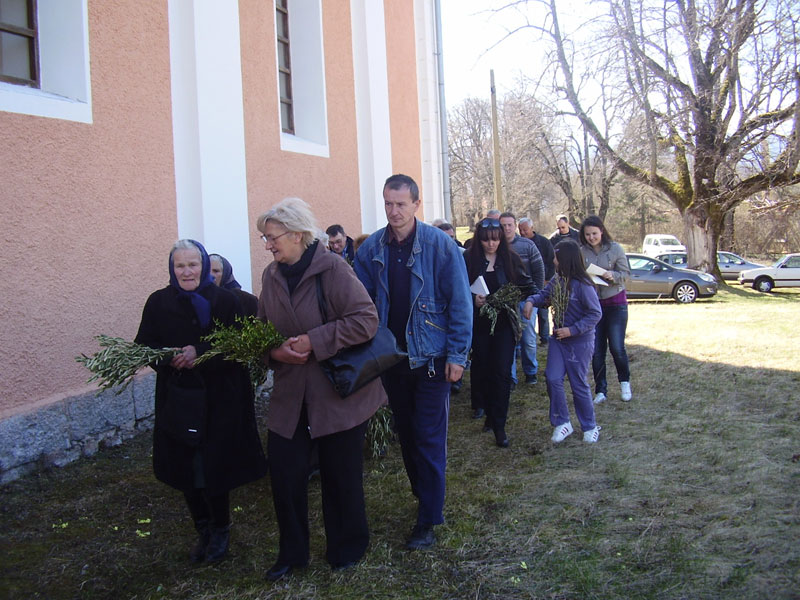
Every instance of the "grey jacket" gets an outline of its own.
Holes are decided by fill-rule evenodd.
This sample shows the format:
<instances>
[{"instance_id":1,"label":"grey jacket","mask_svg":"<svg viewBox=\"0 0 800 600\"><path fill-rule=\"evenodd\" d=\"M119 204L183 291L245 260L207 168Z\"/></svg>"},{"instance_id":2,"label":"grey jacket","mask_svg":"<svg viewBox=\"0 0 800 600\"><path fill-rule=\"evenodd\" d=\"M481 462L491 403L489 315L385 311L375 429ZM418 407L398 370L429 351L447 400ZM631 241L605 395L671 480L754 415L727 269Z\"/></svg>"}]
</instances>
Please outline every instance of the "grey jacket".
<instances>
[{"instance_id":1,"label":"grey jacket","mask_svg":"<svg viewBox=\"0 0 800 600\"><path fill-rule=\"evenodd\" d=\"M606 286L598 285L597 290L601 300L618 294L625 289L625 283L630 275L629 263L622 247L616 241L611 243L601 244L599 251L595 252L591 246L583 244L579 246L586 265L593 264L613 273L613 282Z\"/></svg>"},{"instance_id":2,"label":"grey jacket","mask_svg":"<svg viewBox=\"0 0 800 600\"><path fill-rule=\"evenodd\" d=\"M519 256L534 285L534 293L542 290L544 286L544 279L545 269L542 257L536 245L532 240L523 237L516 234L510 246Z\"/></svg>"}]
</instances>

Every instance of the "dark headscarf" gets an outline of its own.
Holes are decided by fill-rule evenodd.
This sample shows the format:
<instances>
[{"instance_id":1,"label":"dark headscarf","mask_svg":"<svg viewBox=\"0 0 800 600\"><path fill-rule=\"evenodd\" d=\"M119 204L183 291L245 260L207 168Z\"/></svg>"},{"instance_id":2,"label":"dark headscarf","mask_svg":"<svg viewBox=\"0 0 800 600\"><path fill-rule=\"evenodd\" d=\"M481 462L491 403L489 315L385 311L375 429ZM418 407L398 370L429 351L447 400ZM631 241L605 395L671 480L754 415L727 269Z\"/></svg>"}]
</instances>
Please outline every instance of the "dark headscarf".
<instances>
[{"instance_id":1,"label":"dark headscarf","mask_svg":"<svg viewBox=\"0 0 800 600\"><path fill-rule=\"evenodd\" d=\"M241 286L235 278L233 274L231 263L224 257L218 254L212 254L208 256L217 258L221 261L223 269L221 279L220 287L230 290L235 289L241 289Z\"/></svg>"},{"instance_id":2,"label":"dark headscarf","mask_svg":"<svg viewBox=\"0 0 800 600\"><path fill-rule=\"evenodd\" d=\"M211 320L211 302L199 293L210 285L214 285L214 279L210 269L210 259L203 245L194 240L188 239L193 245L197 247L201 257L202 267L199 286L193 291L187 291L181 288L174 272L173 254L174 250L170 252L169 261L170 286L177 290L179 296L187 297L190 301L193 307L200 324L204 328L210 324Z\"/></svg>"}]
</instances>

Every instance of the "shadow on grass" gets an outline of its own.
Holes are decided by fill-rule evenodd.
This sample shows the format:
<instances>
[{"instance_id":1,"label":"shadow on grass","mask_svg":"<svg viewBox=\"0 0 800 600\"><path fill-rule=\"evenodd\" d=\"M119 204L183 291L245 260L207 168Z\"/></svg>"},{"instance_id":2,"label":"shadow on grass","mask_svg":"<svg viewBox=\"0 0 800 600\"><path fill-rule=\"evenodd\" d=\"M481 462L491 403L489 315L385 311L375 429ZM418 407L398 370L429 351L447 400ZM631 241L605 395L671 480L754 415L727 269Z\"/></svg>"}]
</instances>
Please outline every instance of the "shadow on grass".
<instances>
[{"instance_id":1,"label":"shadow on grass","mask_svg":"<svg viewBox=\"0 0 800 600\"><path fill-rule=\"evenodd\" d=\"M325 562L318 478L310 483L312 562L288 582L267 585L262 575L275 559L278 539L267 479L232 492L233 526L231 558L216 566L190 566L186 555L195 538L180 494L153 480L148 434L70 466L33 475L0 488L0 598L215 598L238 599L275 598L784 598L795 597L800 583L800 461L800 373L792 371L754 369L708 363L642 346L628 346L633 362L634 401L623 404L612 389L607 402L597 407L597 421L603 428L598 445L583 444L579 430L557 447L549 441L548 403L544 383L519 387L512 396L509 423L510 449L497 449L491 434L481 433L482 422L471 419L468 384L451 402L446 524L438 528L439 543L434 551L411 553L402 548L416 513L396 442L383 459L365 461L365 487L373 540L364 562L344 573L332 573ZM542 373L547 352L539 350Z\"/></svg>"}]
</instances>

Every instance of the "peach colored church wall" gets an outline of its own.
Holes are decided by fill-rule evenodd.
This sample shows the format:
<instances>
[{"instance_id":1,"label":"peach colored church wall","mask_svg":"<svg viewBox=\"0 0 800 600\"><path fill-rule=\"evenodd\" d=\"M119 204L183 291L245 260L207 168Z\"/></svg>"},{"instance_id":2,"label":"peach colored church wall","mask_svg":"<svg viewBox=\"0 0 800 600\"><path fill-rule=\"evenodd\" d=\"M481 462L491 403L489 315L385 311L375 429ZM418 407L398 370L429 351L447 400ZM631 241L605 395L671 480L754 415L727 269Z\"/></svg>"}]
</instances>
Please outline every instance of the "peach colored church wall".
<instances>
[{"instance_id":1,"label":"peach colored church wall","mask_svg":"<svg viewBox=\"0 0 800 600\"><path fill-rule=\"evenodd\" d=\"M384 0L384 12L386 24L386 39L388 70L389 100L393 169L395 173L403 173L412 177L420 186L420 194L424 197L425 191L422 187L421 154L419 125L420 121L418 100L416 51L414 29L414 0ZM424 221L422 202L416 217Z\"/></svg>"},{"instance_id":2,"label":"peach colored church wall","mask_svg":"<svg viewBox=\"0 0 800 600\"><path fill-rule=\"evenodd\" d=\"M278 107L274 10L272 3L252 0L240 0L240 28L243 52L242 63L247 164L249 215L251 225L254 293L260 293L262 271L271 260L255 227L257 217L286 196L300 197L310 204L321 230L334 223L340 223L353 238L360 233L361 218L354 96L352 47L349 0L325 0L323 4L323 31L329 148L329 158L282 151L280 147L280 127Z\"/></svg>"},{"instance_id":3,"label":"peach colored church wall","mask_svg":"<svg viewBox=\"0 0 800 600\"><path fill-rule=\"evenodd\" d=\"M93 352L98 348L92 337L100 332L133 339L147 295L167 283L167 254L177 235L172 143L167 1L112 2L89 0L89 28L93 124L88 124L0 112L0 235L3 241L0 323L3 356L0 362L0 418L86 390L87 371L73 360L76 354Z\"/></svg>"}]
</instances>

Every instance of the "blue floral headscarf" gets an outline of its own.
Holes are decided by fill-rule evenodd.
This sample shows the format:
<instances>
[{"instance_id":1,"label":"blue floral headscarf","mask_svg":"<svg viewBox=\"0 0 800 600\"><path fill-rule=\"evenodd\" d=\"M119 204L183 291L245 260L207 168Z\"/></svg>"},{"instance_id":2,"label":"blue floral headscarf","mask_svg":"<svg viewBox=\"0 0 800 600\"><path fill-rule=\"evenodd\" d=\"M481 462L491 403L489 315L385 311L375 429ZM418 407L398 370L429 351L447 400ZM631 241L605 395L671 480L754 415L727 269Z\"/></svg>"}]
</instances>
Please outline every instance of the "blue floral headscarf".
<instances>
[{"instance_id":1,"label":"blue floral headscarf","mask_svg":"<svg viewBox=\"0 0 800 600\"><path fill-rule=\"evenodd\" d=\"M211 302L198 292L206 288L210 285L214 285L214 279L210 267L210 260L207 252L201 243L191 239L187 239L187 241L193 244L198 250L201 257L202 269L200 279L200 283L196 289L192 291L187 291L181 288L174 272L174 267L173 256L174 250L170 252L169 261L170 286L177 290L179 296L188 297L193 307L200 324L203 328L207 327L211 321Z\"/></svg>"}]
</instances>

